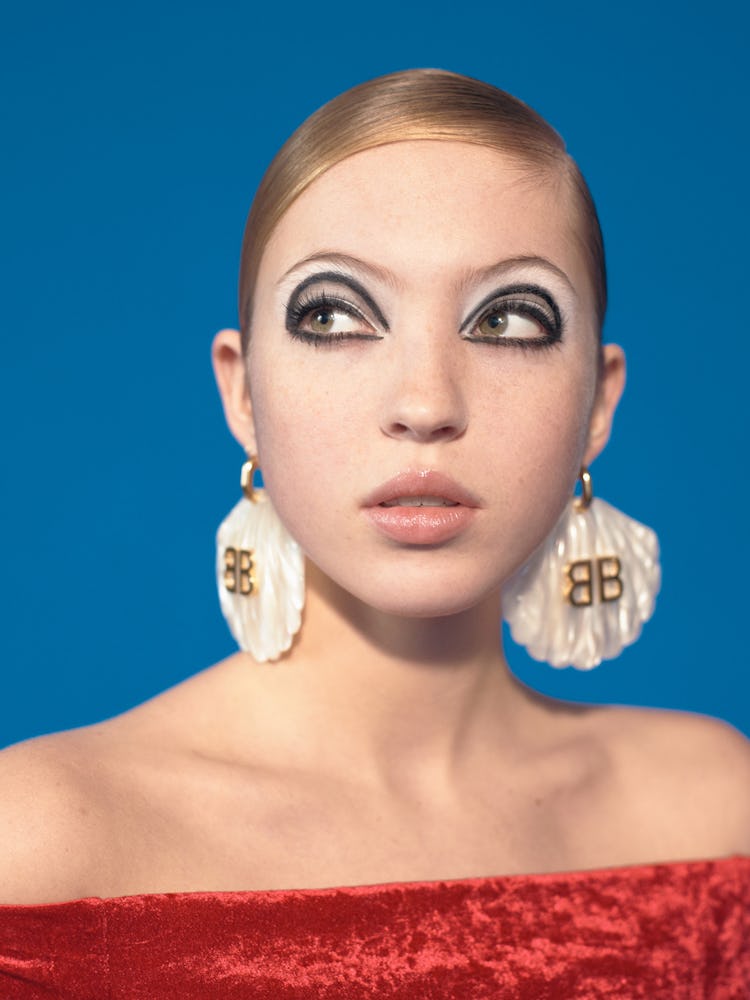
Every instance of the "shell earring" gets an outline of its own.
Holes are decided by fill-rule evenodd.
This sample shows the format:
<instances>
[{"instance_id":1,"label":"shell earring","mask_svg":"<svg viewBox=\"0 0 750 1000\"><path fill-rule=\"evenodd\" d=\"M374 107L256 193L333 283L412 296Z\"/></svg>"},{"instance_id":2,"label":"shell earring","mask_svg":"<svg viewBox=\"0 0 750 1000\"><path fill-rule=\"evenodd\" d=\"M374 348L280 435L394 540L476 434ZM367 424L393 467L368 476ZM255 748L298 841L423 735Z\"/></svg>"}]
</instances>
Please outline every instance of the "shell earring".
<instances>
[{"instance_id":1,"label":"shell earring","mask_svg":"<svg viewBox=\"0 0 750 1000\"><path fill-rule=\"evenodd\" d=\"M615 656L639 637L643 624L651 617L661 582L657 534L600 499L594 499L590 474L585 467L580 474L581 496L572 499L549 537L503 589L503 610L514 640L525 647L532 657L556 667L572 666L586 671Z\"/></svg>"},{"instance_id":2,"label":"shell earring","mask_svg":"<svg viewBox=\"0 0 750 1000\"><path fill-rule=\"evenodd\" d=\"M219 527L217 534L217 581L221 608L232 634L243 651L250 652L257 661L275 660L289 648L300 627L305 596L303 552L282 523L265 491L254 487L253 475L257 467L256 457L249 455L241 470L242 497Z\"/></svg>"}]
</instances>

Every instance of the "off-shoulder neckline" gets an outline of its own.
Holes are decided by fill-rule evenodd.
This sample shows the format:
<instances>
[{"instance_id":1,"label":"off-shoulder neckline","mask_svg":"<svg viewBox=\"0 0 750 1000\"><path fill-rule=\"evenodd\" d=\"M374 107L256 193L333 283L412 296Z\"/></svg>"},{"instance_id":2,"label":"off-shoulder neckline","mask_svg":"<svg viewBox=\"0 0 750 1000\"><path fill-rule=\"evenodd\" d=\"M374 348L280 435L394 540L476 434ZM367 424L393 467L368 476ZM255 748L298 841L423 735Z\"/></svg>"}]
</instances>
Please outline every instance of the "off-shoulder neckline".
<instances>
[{"instance_id":1,"label":"off-shoulder neckline","mask_svg":"<svg viewBox=\"0 0 750 1000\"><path fill-rule=\"evenodd\" d=\"M169 901L184 902L214 899L219 900L250 901L257 900L280 901L286 898L330 897L337 894L364 896L390 892L433 891L447 889L476 889L482 886L505 886L510 890L515 886L561 882L583 882L652 875L674 871L690 872L695 870L747 865L750 875L750 855L734 854L726 857L652 862L550 872L504 874L425 880L397 881L323 887L237 890L200 890L166 891L104 897L90 896L55 902L26 904L0 904L0 912L13 908L21 910L67 908L78 906L115 907L138 901L145 904Z\"/></svg>"}]
</instances>

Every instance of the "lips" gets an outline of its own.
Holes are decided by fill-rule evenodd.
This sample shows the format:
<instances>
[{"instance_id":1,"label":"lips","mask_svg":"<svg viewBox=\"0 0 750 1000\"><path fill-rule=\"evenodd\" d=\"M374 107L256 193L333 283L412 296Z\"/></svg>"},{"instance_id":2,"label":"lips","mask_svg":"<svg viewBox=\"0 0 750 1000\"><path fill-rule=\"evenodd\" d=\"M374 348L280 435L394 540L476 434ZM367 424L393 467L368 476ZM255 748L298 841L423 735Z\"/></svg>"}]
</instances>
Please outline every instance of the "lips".
<instances>
[{"instance_id":1,"label":"lips","mask_svg":"<svg viewBox=\"0 0 750 1000\"><path fill-rule=\"evenodd\" d=\"M467 490L445 474L432 470L412 471L401 473L376 488L365 498L363 506L369 508L385 504L392 505L403 499L414 498L423 498L443 501L453 505L461 505L468 508L477 508L480 502Z\"/></svg>"},{"instance_id":2,"label":"lips","mask_svg":"<svg viewBox=\"0 0 750 1000\"><path fill-rule=\"evenodd\" d=\"M377 530L391 540L410 545L433 545L449 541L463 532L471 522L479 505L478 499L448 476L432 470L401 473L375 489L364 501L363 511Z\"/></svg>"}]
</instances>

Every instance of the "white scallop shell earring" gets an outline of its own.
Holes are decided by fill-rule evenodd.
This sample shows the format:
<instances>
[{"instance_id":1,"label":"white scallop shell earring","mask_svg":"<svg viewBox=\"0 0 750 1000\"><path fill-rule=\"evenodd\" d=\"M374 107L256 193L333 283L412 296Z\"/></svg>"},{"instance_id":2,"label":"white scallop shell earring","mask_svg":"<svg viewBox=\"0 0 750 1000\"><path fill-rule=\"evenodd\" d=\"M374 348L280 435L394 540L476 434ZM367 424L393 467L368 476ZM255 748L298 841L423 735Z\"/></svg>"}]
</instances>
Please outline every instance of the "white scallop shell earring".
<instances>
[{"instance_id":1,"label":"white scallop shell earring","mask_svg":"<svg viewBox=\"0 0 750 1000\"><path fill-rule=\"evenodd\" d=\"M503 588L503 612L515 641L524 646L532 657L556 667L572 666L586 671L613 657L639 637L644 623L651 617L661 582L658 539L654 532L593 495L591 476L585 467L580 472L581 497L573 497L548 539Z\"/></svg>"},{"instance_id":2,"label":"white scallop shell earring","mask_svg":"<svg viewBox=\"0 0 750 1000\"><path fill-rule=\"evenodd\" d=\"M243 496L220 525L217 534L216 572L221 609L232 634L243 651L250 652L257 661L275 660L289 649L300 626L305 597L304 558L302 551L280 520L265 490L255 488L252 477L257 468L257 459L249 454L240 472Z\"/></svg>"}]
</instances>

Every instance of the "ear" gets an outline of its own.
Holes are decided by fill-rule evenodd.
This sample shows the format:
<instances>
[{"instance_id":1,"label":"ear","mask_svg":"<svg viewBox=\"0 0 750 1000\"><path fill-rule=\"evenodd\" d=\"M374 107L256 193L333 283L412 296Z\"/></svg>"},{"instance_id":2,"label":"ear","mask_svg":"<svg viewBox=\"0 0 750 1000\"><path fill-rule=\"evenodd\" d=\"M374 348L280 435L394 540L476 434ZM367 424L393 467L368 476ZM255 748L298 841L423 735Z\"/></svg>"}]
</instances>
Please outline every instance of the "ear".
<instances>
[{"instance_id":1,"label":"ear","mask_svg":"<svg viewBox=\"0 0 750 1000\"><path fill-rule=\"evenodd\" d=\"M597 393L589 425L588 441L584 457L584 465L589 466L603 449L609 439L614 413L623 391L625 383L626 368L624 352L618 345L608 344L602 346Z\"/></svg>"},{"instance_id":2,"label":"ear","mask_svg":"<svg viewBox=\"0 0 750 1000\"><path fill-rule=\"evenodd\" d=\"M223 329L216 334L212 347L212 361L227 423L234 437L243 448L252 454L256 454L256 441L251 402L249 393L245 360L242 349L240 332L233 329Z\"/></svg>"}]
</instances>

